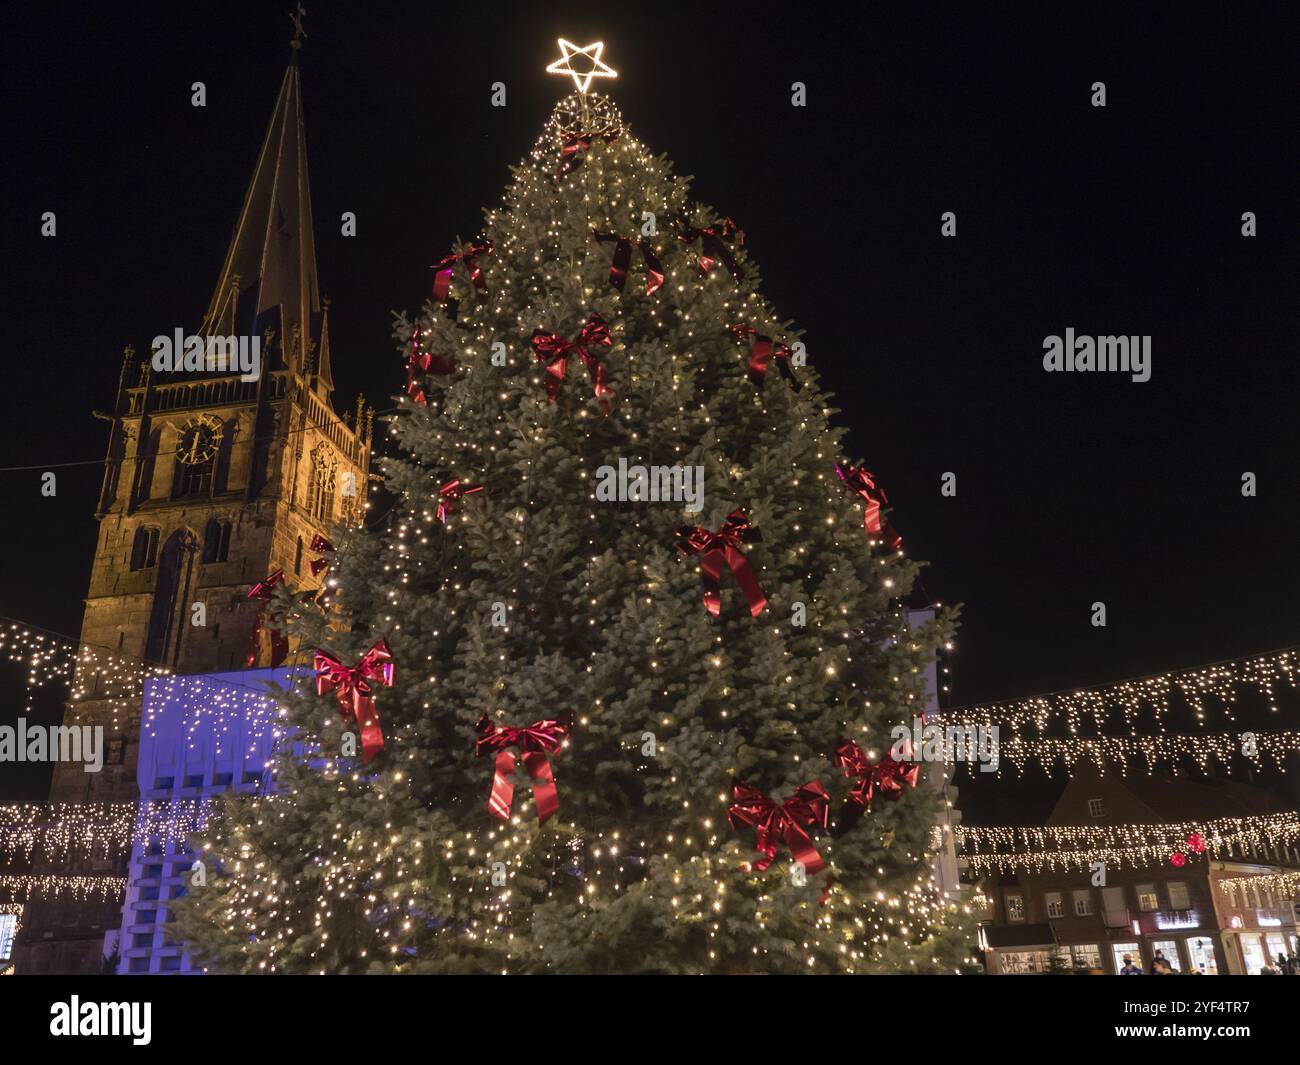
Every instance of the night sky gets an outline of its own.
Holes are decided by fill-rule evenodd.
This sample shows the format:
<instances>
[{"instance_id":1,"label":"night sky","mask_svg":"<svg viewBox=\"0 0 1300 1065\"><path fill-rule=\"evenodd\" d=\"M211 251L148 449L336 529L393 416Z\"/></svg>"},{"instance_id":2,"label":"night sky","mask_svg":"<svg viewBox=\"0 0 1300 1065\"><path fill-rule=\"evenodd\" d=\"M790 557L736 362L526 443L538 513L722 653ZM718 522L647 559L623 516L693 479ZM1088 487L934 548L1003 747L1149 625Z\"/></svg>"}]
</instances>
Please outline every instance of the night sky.
<instances>
[{"instance_id":1,"label":"night sky","mask_svg":"<svg viewBox=\"0 0 1300 1065\"><path fill-rule=\"evenodd\" d=\"M606 83L635 134L695 179L695 196L738 220L779 313L806 328L808 352L852 429L852 447L886 486L911 553L932 561L923 582L930 597L965 604L953 669L954 704L1021 696L1233 657L1300 642L1297 455L1300 100L1294 16L1268 9L1177 3L1112 14L1094 4L1038 22L905 4L896 14L784 4L308 4L302 70L321 290L330 300L337 405L352 408L357 391L384 408L404 377L389 331L392 309L417 309L454 238L474 235L567 83L544 72L559 38L603 41L619 81ZM285 2L11 6L3 17L0 110L7 390L3 458L2 487L0 614L75 635L91 566L101 465L60 468L56 499L39 495L45 464L102 460L109 428L90 413L112 408L122 346L199 322L213 289L290 50ZM1153 375L1044 373L1042 338L1071 327L1081 334L1151 335ZM23 698L19 670L0 665L6 719ZM341 212L357 212L359 236L339 235ZM943 211L957 212L957 238L940 238ZM57 212L57 238L39 236L44 210ZM807 83L808 106L790 106L791 82ZM506 82L508 107L490 107L490 86ZM1107 628L1089 624L1093 601L1107 603ZM943 472L957 473L957 498L940 497ZM1258 497L1241 497L1242 472L1258 475ZM206 82L207 107L191 107L191 82ZM1106 82L1107 107L1090 106L1092 82ZM1257 214L1258 237L1241 236L1242 212Z\"/></svg>"}]
</instances>

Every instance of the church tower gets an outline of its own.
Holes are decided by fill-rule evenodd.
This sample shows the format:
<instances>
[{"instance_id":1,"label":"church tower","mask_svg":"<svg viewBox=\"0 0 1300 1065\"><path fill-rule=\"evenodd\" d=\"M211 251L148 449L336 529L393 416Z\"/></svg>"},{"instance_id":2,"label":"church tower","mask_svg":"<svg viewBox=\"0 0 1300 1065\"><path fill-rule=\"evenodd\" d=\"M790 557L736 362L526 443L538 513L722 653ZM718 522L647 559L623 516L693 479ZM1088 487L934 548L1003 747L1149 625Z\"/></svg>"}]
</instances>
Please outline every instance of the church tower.
<instances>
[{"instance_id":1,"label":"church tower","mask_svg":"<svg viewBox=\"0 0 1300 1065\"><path fill-rule=\"evenodd\" d=\"M313 537L336 538L338 529L361 524L368 490L373 414L359 397L354 411L344 417L334 412L327 302L319 297L298 58L300 27L212 300L195 336L261 340L261 370L255 380L243 380L239 369L157 372L127 347L111 422L104 480L95 515L99 528L81 635L81 666L64 725L104 725L105 766L91 774L79 763L56 763L50 803L135 802L140 712L138 673L141 663L178 673L204 673L272 664L269 633L257 631L258 603L247 598L251 586L280 569L290 590L312 590L321 584L311 571ZM121 900L100 904L63 897L29 901L14 956L16 972L100 972L106 932L119 928ZM127 859L96 855L33 871L68 876L123 876ZM126 698L113 678L124 663L137 679ZM162 322L154 332L169 336L175 324Z\"/></svg>"}]
</instances>

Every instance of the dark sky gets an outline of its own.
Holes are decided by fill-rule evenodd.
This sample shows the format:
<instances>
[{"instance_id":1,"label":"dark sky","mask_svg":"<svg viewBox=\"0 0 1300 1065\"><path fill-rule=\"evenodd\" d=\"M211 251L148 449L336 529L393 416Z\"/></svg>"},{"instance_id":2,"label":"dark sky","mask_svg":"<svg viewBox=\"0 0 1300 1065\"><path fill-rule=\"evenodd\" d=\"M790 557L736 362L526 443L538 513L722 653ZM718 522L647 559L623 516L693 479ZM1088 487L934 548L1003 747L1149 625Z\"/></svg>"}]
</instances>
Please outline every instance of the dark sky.
<instances>
[{"instance_id":1,"label":"dark sky","mask_svg":"<svg viewBox=\"0 0 1300 1065\"><path fill-rule=\"evenodd\" d=\"M474 234L566 84L544 73L558 38L605 41L615 96L635 134L695 178L695 195L740 221L778 311L806 328L809 353L853 429L854 449L883 479L912 552L933 562L924 580L931 596L966 604L954 666L954 701L963 703L1096 683L1300 642L1297 453L1300 100L1294 17L1276 9L1180 3L1109 12L1093 4L1021 18L901 4L897 13L802 4L513 4L309 5L302 72L322 290L329 298L338 401L350 408L357 390L384 407L403 376L390 339L390 309L418 307L451 240ZM285 2L7 6L0 35L4 318L7 328L3 466L101 459L108 429L89 412L111 406L123 345L200 321L220 267L289 51ZM1 472L0 614L76 633L92 557L99 466L62 469L56 499L39 496L39 471ZM1042 338L1072 326L1080 334L1150 334L1153 379L1043 372ZM958 237L940 239L941 212L957 212ZM57 212L58 237L39 237L42 211ZM357 212L359 236L339 236L341 212ZM494 81L508 84L508 107L488 106ZM1107 603L1108 627L1089 625L1090 603ZM790 106L791 82L807 83L808 107ZM1259 236L1241 237L1241 212L1257 213ZM1258 497L1240 496L1242 471L1258 475ZM957 498L939 496L944 471L958 474ZM207 108L190 106L193 81L207 83ZM1105 81L1108 106L1090 107L1092 82ZM19 699L16 678L4 673L6 703Z\"/></svg>"}]
</instances>

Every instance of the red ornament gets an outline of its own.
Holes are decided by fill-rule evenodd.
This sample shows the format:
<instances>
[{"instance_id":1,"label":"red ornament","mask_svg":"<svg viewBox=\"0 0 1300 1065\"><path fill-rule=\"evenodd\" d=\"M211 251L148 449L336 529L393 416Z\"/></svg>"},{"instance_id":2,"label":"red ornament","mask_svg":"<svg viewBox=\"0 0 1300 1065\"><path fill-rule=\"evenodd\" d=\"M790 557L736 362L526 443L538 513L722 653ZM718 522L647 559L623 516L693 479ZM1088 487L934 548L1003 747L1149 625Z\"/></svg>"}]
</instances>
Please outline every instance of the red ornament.
<instances>
[{"instance_id":1,"label":"red ornament","mask_svg":"<svg viewBox=\"0 0 1300 1065\"><path fill-rule=\"evenodd\" d=\"M435 275L432 296L435 302L447 302L450 292L450 287L457 263L463 263L469 274L470 281L476 292L476 298L481 301L487 299L488 291L484 274L478 259L492 255L494 248L493 241L480 237L464 247L460 253L447 256L434 265Z\"/></svg>"},{"instance_id":2,"label":"red ornament","mask_svg":"<svg viewBox=\"0 0 1300 1065\"><path fill-rule=\"evenodd\" d=\"M544 823L559 810L559 799L548 756L562 749L571 727L571 720L567 718L540 720L527 727L517 728L493 725L487 715L483 715L475 726L479 736L476 742L476 754L480 757L489 752L496 752L493 784L488 803L490 813L503 820L509 820L514 792L512 779L516 763L515 754L509 748L517 747L521 751L524 768L533 780L533 792L540 824Z\"/></svg>"},{"instance_id":3,"label":"red ornament","mask_svg":"<svg viewBox=\"0 0 1300 1065\"><path fill-rule=\"evenodd\" d=\"M885 799L895 801L901 796L904 784L914 788L919 778L919 763L898 761L888 751L880 762L872 763L854 741L847 741L835 751L834 765L844 767L846 776L857 778L853 789L850 794L850 800L856 804L864 807L868 805L877 787Z\"/></svg>"},{"instance_id":4,"label":"red ornament","mask_svg":"<svg viewBox=\"0 0 1300 1065\"><path fill-rule=\"evenodd\" d=\"M664 283L665 277L658 255L648 241L619 235L612 233L606 233L593 230L593 236L600 243L612 242L616 243L609 276L609 283L621 292L624 288L629 270L633 245L640 249L646 266L647 276L646 296L652 295Z\"/></svg>"},{"instance_id":5,"label":"red ornament","mask_svg":"<svg viewBox=\"0 0 1300 1065\"><path fill-rule=\"evenodd\" d=\"M1177 852L1172 853L1169 860L1172 865L1179 868L1183 867L1186 862L1186 856L1181 852Z\"/></svg>"},{"instance_id":6,"label":"red ornament","mask_svg":"<svg viewBox=\"0 0 1300 1065\"><path fill-rule=\"evenodd\" d=\"M865 501L864 527L869 534L879 537L892 550L900 549L903 540L889 522L882 522L880 516L881 505L889 502L882 488L878 487L873 474L866 470L865 465L837 464L836 471L841 480Z\"/></svg>"},{"instance_id":7,"label":"red ornament","mask_svg":"<svg viewBox=\"0 0 1300 1065\"><path fill-rule=\"evenodd\" d=\"M765 856L752 865L756 871L765 871L774 861L780 841L784 840L794 859L803 864L808 874L814 874L826 867L804 826L818 826L825 828L828 822L829 797L818 779L797 788L793 796L779 806L771 799L756 789L742 783L733 787L733 802L728 809L728 818L733 829L744 823L757 829L755 849Z\"/></svg>"},{"instance_id":8,"label":"red ornament","mask_svg":"<svg viewBox=\"0 0 1300 1065\"><path fill-rule=\"evenodd\" d=\"M565 378L570 353L576 353L590 373L593 383L594 393L605 416L610 412L610 399L614 394L607 382L607 373L596 348L612 346L609 326L598 313L592 312L576 338L571 342L556 334L537 329L533 333L531 343L538 359L546 363L546 379L548 402L555 403Z\"/></svg>"},{"instance_id":9,"label":"red ornament","mask_svg":"<svg viewBox=\"0 0 1300 1065\"><path fill-rule=\"evenodd\" d=\"M327 539L316 533L308 548L313 552L318 554L334 551L333 546ZM325 558L316 558L308 564L313 577L318 577L329 565L329 560Z\"/></svg>"},{"instance_id":10,"label":"red ornament","mask_svg":"<svg viewBox=\"0 0 1300 1065\"><path fill-rule=\"evenodd\" d=\"M607 144L617 139L620 135L621 130L614 129L603 131L586 131L574 130L561 134L562 142L562 162L555 175L557 181L582 166L584 154L589 151L595 139L603 139Z\"/></svg>"},{"instance_id":11,"label":"red ornament","mask_svg":"<svg viewBox=\"0 0 1300 1065\"><path fill-rule=\"evenodd\" d=\"M385 745L374 700L372 682L384 686L392 686L394 671L391 652L386 640L380 638L361 659L356 667L348 668L333 656L319 649L315 650L314 661L317 694L322 695L335 691L343 718L355 720L360 728L364 763L369 762Z\"/></svg>"},{"instance_id":12,"label":"red ornament","mask_svg":"<svg viewBox=\"0 0 1300 1065\"><path fill-rule=\"evenodd\" d=\"M417 325L412 331L411 348L408 358L406 395L417 405L427 406L427 398L420 379L423 375L432 374L448 376L455 372L455 358L438 356L421 350L419 344L420 331Z\"/></svg>"},{"instance_id":13,"label":"red ornament","mask_svg":"<svg viewBox=\"0 0 1300 1065\"><path fill-rule=\"evenodd\" d=\"M285 576L282 569L278 569L264 579L254 584L247 594L247 598L261 601L263 605L259 607L246 653L246 667L253 668L257 660L261 633L264 621L265 603L272 598L274 588L285 583ZM271 629L270 633L271 645L271 656L270 667L275 668L282 664L288 655L289 641L279 630Z\"/></svg>"},{"instance_id":14,"label":"red ornament","mask_svg":"<svg viewBox=\"0 0 1300 1065\"><path fill-rule=\"evenodd\" d=\"M748 367L750 379L758 389L762 389L770 359L774 359L781 374L794 392L799 393L804 385L793 375L789 364L793 351L785 344L775 344L769 337L759 334L755 328L739 322L727 328L739 342L752 337Z\"/></svg>"},{"instance_id":15,"label":"red ornament","mask_svg":"<svg viewBox=\"0 0 1300 1065\"><path fill-rule=\"evenodd\" d=\"M438 492L438 501L437 518L441 524L446 524L447 515L454 513L456 509L455 504L465 495L478 493L484 489L481 485L465 485L458 479L453 479L440 485Z\"/></svg>"},{"instance_id":16,"label":"red ornament","mask_svg":"<svg viewBox=\"0 0 1300 1065\"><path fill-rule=\"evenodd\" d=\"M721 600L720 581L723 565L729 566L746 597L752 617L757 617L765 608L767 601L748 561L740 548L742 543L762 540L759 531L752 527L738 508L730 514L721 529L715 532L696 526L679 526L676 531L678 549L685 555L699 554L702 579L704 587L703 600L707 610L714 617L720 616Z\"/></svg>"},{"instance_id":17,"label":"red ornament","mask_svg":"<svg viewBox=\"0 0 1300 1065\"><path fill-rule=\"evenodd\" d=\"M1186 843L1187 849L1194 853L1202 853L1206 850L1207 846L1205 839L1198 833L1193 833L1187 837Z\"/></svg>"},{"instance_id":18,"label":"red ornament","mask_svg":"<svg viewBox=\"0 0 1300 1065\"><path fill-rule=\"evenodd\" d=\"M682 230L677 239L690 244L698 238L701 242L701 252L698 266L702 275L710 273L716 262L721 261L737 281L742 279L742 271L731 249L725 241L734 238L736 245L743 245L745 240L744 232L728 217L710 227L699 228L689 225L683 217L678 220Z\"/></svg>"}]
</instances>

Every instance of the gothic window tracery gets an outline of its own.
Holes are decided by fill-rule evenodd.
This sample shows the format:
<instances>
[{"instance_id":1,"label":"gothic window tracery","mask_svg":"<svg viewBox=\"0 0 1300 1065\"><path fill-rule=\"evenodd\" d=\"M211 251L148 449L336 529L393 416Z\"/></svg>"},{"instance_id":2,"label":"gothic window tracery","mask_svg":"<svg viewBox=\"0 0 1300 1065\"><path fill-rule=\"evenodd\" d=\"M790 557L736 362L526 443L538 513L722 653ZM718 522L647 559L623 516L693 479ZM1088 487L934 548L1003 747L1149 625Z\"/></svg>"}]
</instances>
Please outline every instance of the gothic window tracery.
<instances>
[{"instance_id":1,"label":"gothic window tracery","mask_svg":"<svg viewBox=\"0 0 1300 1065\"><path fill-rule=\"evenodd\" d=\"M334 501L337 466L337 460L329 449L323 443L311 452L311 469L307 505L307 509L312 518L325 525L330 524L334 518Z\"/></svg>"}]
</instances>

